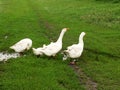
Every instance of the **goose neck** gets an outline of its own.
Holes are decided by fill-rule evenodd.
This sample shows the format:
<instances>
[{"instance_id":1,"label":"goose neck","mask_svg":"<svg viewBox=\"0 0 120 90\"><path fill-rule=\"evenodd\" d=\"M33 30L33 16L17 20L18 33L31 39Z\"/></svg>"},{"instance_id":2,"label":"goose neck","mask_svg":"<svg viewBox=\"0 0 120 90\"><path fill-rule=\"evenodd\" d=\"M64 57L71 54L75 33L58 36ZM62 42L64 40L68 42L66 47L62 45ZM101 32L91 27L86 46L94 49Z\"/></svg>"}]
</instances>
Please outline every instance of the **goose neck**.
<instances>
[{"instance_id":1,"label":"goose neck","mask_svg":"<svg viewBox=\"0 0 120 90\"><path fill-rule=\"evenodd\" d=\"M57 42L62 42L63 37L65 33L65 31L62 31L60 34L58 39Z\"/></svg>"},{"instance_id":2,"label":"goose neck","mask_svg":"<svg viewBox=\"0 0 120 90\"><path fill-rule=\"evenodd\" d=\"M83 37L85 36L81 35L80 35L79 39L79 43L83 43Z\"/></svg>"}]
</instances>

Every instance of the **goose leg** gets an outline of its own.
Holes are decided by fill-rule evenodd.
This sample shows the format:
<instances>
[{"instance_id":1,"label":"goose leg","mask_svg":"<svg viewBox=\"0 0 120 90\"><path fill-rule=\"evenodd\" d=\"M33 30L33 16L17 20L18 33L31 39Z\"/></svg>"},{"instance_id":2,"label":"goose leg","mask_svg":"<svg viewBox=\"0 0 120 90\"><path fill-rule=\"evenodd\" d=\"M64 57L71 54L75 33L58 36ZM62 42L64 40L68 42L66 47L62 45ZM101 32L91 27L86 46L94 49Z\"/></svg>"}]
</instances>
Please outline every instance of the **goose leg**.
<instances>
[{"instance_id":1,"label":"goose leg","mask_svg":"<svg viewBox=\"0 0 120 90\"><path fill-rule=\"evenodd\" d=\"M49 60L53 59L53 56L49 56L48 59Z\"/></svg>"},{"instance_id":2,"label":"goose leg","mask_svg":"<svg viewBox=\"0 0 120 90\"><path fill-rule=\"evenodd\" d=\"M76 63L76 59L75 59L69 63L71 64L69 65L75 65Z\"/></svg>"},{"instance_id":3,"label":"goose leg","mask_svg":"<svg viewBox=\"0 0 120 90\"><path fill-rule=\"evenodd\" d=\"M22 52L19 53L21 57L23 55L25 54Z\"/></svg>"},{"instance_id":4,"label":"goose leg","mask_svg":"<svg viewBox=\"0 0 120 90\"><path fill-rule=\"evenodd\" d=\"M41 55L37 55L37 58L41 57L39 56Z\"/></svg>"}]
</instances>

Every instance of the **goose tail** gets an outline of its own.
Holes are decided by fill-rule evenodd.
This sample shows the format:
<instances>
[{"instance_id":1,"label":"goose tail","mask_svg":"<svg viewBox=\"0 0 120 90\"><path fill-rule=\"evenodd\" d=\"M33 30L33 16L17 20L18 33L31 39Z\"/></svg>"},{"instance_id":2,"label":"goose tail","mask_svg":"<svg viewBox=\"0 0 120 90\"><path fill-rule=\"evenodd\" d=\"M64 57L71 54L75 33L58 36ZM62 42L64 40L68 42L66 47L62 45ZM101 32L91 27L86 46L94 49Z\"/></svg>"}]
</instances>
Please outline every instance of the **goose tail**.
<instances>
[{"instance_id":1,"label":"goose tail","mask_svg":"<svg viewBox=\"0 0 120 90\"><path fill-rule=\"evenodd\" d=\"M14 49L14 46L10 46L10 49Z\"/></svg>"}]
</instances>

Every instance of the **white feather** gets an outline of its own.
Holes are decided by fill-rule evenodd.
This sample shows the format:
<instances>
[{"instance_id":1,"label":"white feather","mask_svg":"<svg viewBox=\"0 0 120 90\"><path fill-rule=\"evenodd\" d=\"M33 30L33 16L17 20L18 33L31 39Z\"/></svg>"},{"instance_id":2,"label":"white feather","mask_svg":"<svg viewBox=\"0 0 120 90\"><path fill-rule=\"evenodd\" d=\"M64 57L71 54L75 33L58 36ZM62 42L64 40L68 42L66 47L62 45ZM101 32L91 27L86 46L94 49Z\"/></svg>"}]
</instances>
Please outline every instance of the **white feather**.
<instances>
[{"instance_id":1,"label":"white feather","mask_svg":"<svg viewBox=\"0 0 120 90\"><path fill-rule=\"evenodd\" d=\"M79 41L78 44L74 44L72 45L67 47L67 50L64 50L64 53L68 56L67 57L72 58L79 58L81 55L83 51L84 45L83 38L85 34L85 32L82 32L79 37ZM66 56L64 56L63 59L64 60L68 59L66 57ZM65 59L65 58L66 58L67 59Z\"/></svg>"},{"instance_id":2,"label":"white feather","mask_svg":"<svg viewBox=\"0 0 120 90\"><path fill-rule=\"evenodd\" d=\"M24 52L25 50L29 50L31 48L32 44L32 40L28 38L24 38L26 39L23 39L18 42L12 46L10 48L14 50L16 51L14 52L19 52L17 53Z\"/></svg>"},{"instance_id":3,"label":"white feather","mask_svg":"<svg viewBox=\"0 0 120 90\"><path fill-rule=\"evenodd\" d=\"M52 42L48 45L42 45L44 46L37 49L33 49L33 52L36 56L39 52L40 54L38 55L42 55L43 54L47 56L55 56L62 48L62 40L65 33L68 29L69 28L66 28L62 29L62 30L58 39L56 42Z\"/></svg>"}]
</instances>

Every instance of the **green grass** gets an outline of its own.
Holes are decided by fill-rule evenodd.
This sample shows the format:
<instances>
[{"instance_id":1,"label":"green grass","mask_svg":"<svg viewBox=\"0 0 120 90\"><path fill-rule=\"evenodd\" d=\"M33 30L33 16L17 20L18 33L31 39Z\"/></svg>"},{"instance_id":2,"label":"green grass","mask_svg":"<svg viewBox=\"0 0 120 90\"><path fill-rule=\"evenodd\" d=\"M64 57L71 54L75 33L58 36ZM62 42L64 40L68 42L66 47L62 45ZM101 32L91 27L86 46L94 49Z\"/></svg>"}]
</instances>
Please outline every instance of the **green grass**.
<instances>
[{"instance_id":1,"label":"green grass","mask_svg":"<svg viewBox=\"0 0 120 90\"><path fill-rule=\"evenodd\" d=\"M86 31L86 35L84 39L85 43L85 48L83 54L79 60L78 64L83 70L85 74L98 84L98 90L119 90L120 86L119 81L120 83L119 75L120 77L120 60L119 62L120 56L120 15L120 7L119 3L110 3L112 2L107 3L93 0L20 0L22 1L14 0L0 0L0 51L4 51L9 50L9 46L13 45L14 43L23 38L28 37L33 40L33 47L38 47L48 43L57 39L62 28L69 27L70 29L65 35L63 41L63 49L72 44L78 42L79 35L82 31ZM32 50L25 53L27 56L15 59L9 60L6 64L0 63L0 90L15 90L19 89L21 90L25 89L26 90L31 90L35 89L36 90L84 90L85 86L79 80L76 74L72 68L68 65L69 61L62 62L62 55L58 54L56 58L54 59L46 57L37 58L37 57L33 55ZM8 38L4 39L5 36L8 36Z\"/></svg>"}]
</instances>

